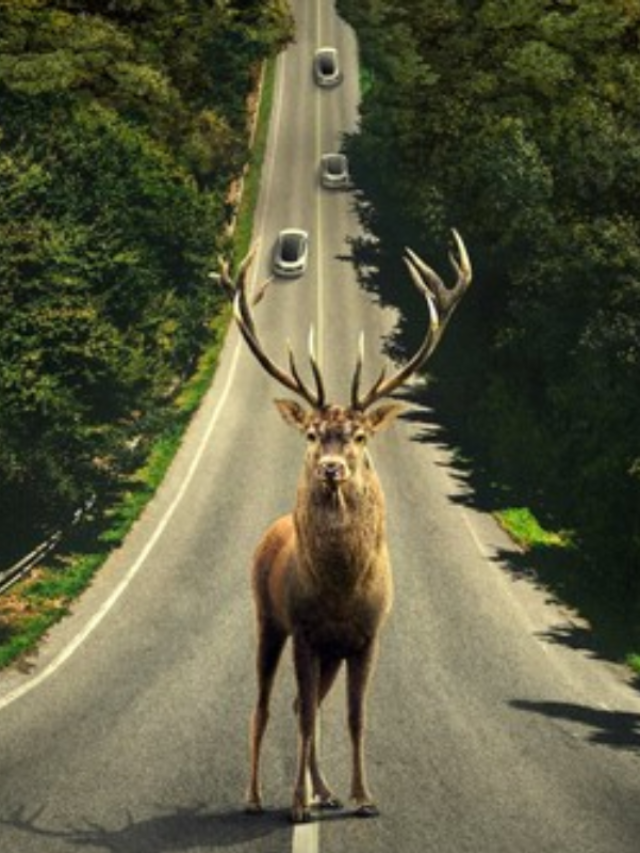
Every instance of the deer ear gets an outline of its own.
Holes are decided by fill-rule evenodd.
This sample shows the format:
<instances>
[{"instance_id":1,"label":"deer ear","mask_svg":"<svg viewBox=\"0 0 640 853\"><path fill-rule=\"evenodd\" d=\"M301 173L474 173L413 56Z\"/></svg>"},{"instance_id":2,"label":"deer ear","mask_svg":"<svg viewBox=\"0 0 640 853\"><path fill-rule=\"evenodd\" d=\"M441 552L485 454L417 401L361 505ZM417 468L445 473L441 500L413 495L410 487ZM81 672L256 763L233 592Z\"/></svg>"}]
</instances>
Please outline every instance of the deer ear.
<instances>
[{"instance_id":1,"label":"deer ear","mask_svg":"<svg viewBox=\"0 0 640 853\"><path fill-rule=\"evenodd\" d=\"M310 413L295 401L286 399L276 399L274 402L281 415L286 423L304 432L308 425Z\"/></svg>"},{"instance_id":2,"label":"deer ear","mask_svg":"<svg viewBox=\"0 0 640 853\"><path fill-rule=\"evenodd\" d=\"M370 430L374 433L387 429L393 422L406 408L403 404L397 403L392 403L379 406L367 415L367 424Z\"/></svg>"}]
</instances>

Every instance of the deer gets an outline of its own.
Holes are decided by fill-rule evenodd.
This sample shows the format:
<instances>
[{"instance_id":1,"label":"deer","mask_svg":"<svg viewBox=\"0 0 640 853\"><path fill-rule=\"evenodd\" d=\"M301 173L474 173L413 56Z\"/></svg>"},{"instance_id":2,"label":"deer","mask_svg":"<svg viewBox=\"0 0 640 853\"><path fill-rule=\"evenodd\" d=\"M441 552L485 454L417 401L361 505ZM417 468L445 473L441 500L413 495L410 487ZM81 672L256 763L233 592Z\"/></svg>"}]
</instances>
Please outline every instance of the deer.
<instances>
[{"instance_id":1,"label":"deer","mask_svg":"<svg viewBox=\"0 0 640 853\"><path fill-rule=\"evenodd\" d=\"M297 765L290 816L294 825L312 820L312 808L339 809L344 807L327 783L319 765L316 744L316 721L321 707L342 666L346 665L347 715L351 746L351 794L355 816L376 817L380 812L366 779L364 748L366 699L378 652L380 631L393 605L393 582L386 534L384 494L368 448L369 440L392 424L406 406L397 400L378 404L406 383L431 357L455 309L471 283L472 271L467 251L459 234L453 229L453 246L448 255L457 279L452 287L446 286L436 272L408 248L403 257L411 279L427 302L428 320L426 335L414 355L389 378L385 367L368 390L362 390L364 335L360 335L349 406L330 403L310 328L308 352L311 382L303 378L289 344L288 369L275 362L261 344L252 308L261 300L271 279L260 286L251 300L247 293L248 272L256 246L241 263L234 281L224 260L217 278L232 299L235 321L251 353L267 374L299 399L275 399L275 404L284 421L305 436L306 448L293 511L277 519L263 535L253 557L251 579L257 626L257 699L250 724L250 778L245 811L257 815L264 811L261 784L261 747L267 726L273 684L285 644L291 637L297 694L298 742Z\"/></svg>"}]
</instances>

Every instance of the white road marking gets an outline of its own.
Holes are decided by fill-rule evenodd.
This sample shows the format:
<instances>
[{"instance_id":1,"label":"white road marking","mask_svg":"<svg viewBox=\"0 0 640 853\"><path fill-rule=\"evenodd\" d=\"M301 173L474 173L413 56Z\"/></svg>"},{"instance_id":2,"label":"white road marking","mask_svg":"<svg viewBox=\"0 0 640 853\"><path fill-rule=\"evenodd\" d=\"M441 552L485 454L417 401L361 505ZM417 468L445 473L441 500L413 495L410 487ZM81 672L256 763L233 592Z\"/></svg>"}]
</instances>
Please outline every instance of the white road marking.
<instances>
[{"instance_id":1,"label":"white road marking","mask_svg":"<svg viewBox=\"0 0 640 853\"><path fill-rule=\"evenodd\" d=\"M316 190L315 221L316 268L317 272L316 301L316 323L317 359L321 369L323 365L324 341L324 291L322 270L323 256L322 209L323 196L321 190ZM317 818L308 823L295 825L293 830L292 847L292 853L319 853L320 847L320 827ZM319 163L321 152L321 93L316 87L315 96L315 149L314 155L315 164ZM316 4L316 34L317 42L321 44L321 5L319 0ZM321 747L320 738L321 722L319 713L316 723L316 747L319 755Z\"/></svg>"},{"instance_id":2,"label":"white road marking","mask_svg":"<svg viewBox=\"0 0 640 853\"><path fill-rule=\"evenodd\" d=\"M467 511L461 506L461 512L463 520L472 540L474 543L480 555L485 559L489 559L491 555L479 536L475 529Z\"/></svg>"},{"instance_id":3,"label":"white road marking","mask_svg":"<svg viewBox=\"0 0 640 853\"><path fill-rule=\"evenodd\" d=\"M304 824L296 824L293 830L292 853L318 853L320 848L319 837L319 822L313 818L311 822Z\"/></svg>"},{"instance_id":4,"label":"white road marking","mask_svg":"<svg viewBox=\"0 0 640 853\"><path fill-rule=\"evenodd\" d=\"M156 546L181 503L196 473L215 427L225 406L234 383L239 358L242 348L239 341L233 353L231 366L225 385L211 416L209 423L185 476L174 498L157 525L145 546L120 583L104 602L85 626L54 659L51 663L38 674L0 699L0 711L27 694L37 687L58 671L64 664L82 645L104 619L124 593L145 563Z\"/></svg>"}]
</instances>

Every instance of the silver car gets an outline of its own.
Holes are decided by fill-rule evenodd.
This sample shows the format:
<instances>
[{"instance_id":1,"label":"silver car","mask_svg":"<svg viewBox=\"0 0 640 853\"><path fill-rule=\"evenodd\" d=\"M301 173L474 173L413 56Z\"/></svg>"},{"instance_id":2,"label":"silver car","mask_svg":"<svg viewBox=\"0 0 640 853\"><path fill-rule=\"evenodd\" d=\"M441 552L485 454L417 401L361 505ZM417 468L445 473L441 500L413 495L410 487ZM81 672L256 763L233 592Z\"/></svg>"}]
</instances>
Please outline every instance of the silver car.
<instances>
[{"instance_id":1,"label":"silver car","mask_svg":"<svg viewBox=\"0 0 640 853\"><path fill-rule=\"evenodd\" d=\"M321 157L320 166L320 178L322 186L329 189L342 189L350 187L350 178L347 157L341 153L327 153Z\"/></svg>"},{"instance_id":2,"label":"silver car","mask_svg":"<svg viewBox=\"0 0 640 853\"><path fill-rule=\"evenodd\" d=\"M306 231L299 229L285 229L279 232L274 248L273 261L273 271L277 276L293 278L302 275L307 268L308 258L309 237Z\"/></svg>"},{"instance_id":3,"label":"silver car","mask_svg":"<svg viewBox=\"0 0 640 853\"><path fill-rule=\"evenodd\" d=\"M342 74L340 67L337 50L332 47L321 47L315 52L313 68L315 81L320 87L332 87L338 85L342 79Z\"/></svg>"}]
</instances>

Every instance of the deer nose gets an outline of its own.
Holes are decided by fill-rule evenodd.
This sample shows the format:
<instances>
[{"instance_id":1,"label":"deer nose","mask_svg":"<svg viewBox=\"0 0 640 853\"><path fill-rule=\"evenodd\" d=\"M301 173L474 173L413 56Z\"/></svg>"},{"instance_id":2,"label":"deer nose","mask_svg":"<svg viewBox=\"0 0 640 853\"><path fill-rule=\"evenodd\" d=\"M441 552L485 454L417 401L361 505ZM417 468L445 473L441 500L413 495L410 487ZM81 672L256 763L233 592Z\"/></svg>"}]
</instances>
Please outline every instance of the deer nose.
<instances>
[{"instance_id":1,"label":"deer nose","mask_svg":"<svg viewBox=\"0 0 640 853\"><path fill-rule=\"evenodd\" d=\"M335 483L343 481L347 478L347 466L343 460L334 458L327 458L320 461L318 467L318 472L321 478L329 482Z\"/></svg>"}]
</instances>

